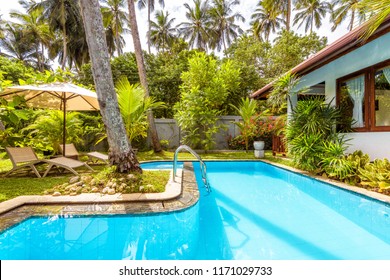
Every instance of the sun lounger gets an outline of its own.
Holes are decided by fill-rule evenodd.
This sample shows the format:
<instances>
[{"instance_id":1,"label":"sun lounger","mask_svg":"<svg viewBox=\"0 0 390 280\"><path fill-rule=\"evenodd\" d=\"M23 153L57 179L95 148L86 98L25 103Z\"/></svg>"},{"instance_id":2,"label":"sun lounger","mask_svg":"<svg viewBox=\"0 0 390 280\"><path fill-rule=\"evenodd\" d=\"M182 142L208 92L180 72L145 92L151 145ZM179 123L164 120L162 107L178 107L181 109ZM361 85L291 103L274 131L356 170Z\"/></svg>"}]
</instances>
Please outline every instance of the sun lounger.
<instances>
[{"instance_id":1,"label":"sun lounger","mask_svg":"<svg viewBox=\"0 0 390 280\"><path fill-rule=\"evenodd\" d=\"M7 176L16 170L23 168L28 167L32 169L36 176L40 178L41 176L35 166L36 165L41 163L45 163L49 164L43 176L44 178L53 167L62 168L67 170L71 172L76 175L79 174L73 169L83 166L87 168L92 171L95 171L86 163L81 161L68 158L64 157L60 157L51 159L45 159L39 160L35 153L31 147L7 147L6 149L13 166L11 170L4 175Z\"/></svg>"},{"instance_id":2,"label":"sun lounger","mask_svg":"<svg viewBox=\"0 0 390 280\"><path fill-rule=\"evenodd\" d=\"M19 169L26 168L31 168L35 175L40 178L41 176L37 170L35 165L42 163L44 163L44 161L39 159L38 158L35 153L31 147L19 147L15 148L11 147L7 147L6 150L13 165L13 167L10 171L5 174L5 177L12 173L13 172Z\"/></svg>"},{"instance_id":3,"label":"sun lounger","mask_svg":"<svg viewBox=\"0 0 390 280\"><path fill-rule=\"evenodd\" d=\"M81 167L83 166L87 168L92 171L94 171L87 163L77 160L65 157L57 157L59 158L48 159L50 160L45 160L49 165L44 174L43 177L45 177L48 173L54 166L63 168L71 172L76 175L78 175L78 173L73 169L76 168Z\"/></svg>"},{"instance_id":4,"label":"sun lounger","mask_svg":"<svg viewBox=\"0 0 390 280\"><path fill-rule=\"evenodd\" d=\"M85 154L87 157L88 155L88 160L87 162L95 163L99 161L99 160L108 163L108 155L98 152L90 152ZM64 156L68 158L77 159L81 154L78 152L73 143L69 144L65 144L65 154ZM61 143L60 148L62 154L63 152L63 146Z\"/></svg>"}]
</instances>

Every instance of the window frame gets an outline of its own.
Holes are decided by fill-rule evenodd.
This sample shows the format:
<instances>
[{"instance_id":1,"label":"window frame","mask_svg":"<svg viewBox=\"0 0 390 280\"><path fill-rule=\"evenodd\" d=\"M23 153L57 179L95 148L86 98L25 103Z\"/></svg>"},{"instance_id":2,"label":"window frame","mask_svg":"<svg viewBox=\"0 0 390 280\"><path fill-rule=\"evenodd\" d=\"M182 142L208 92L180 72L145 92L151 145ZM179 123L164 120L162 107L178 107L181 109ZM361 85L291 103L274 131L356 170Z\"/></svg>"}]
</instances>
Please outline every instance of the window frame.
<instances>
[{"instance_id":1,"label":"window frame","mask_svg":"<svg viewBox=\"0 0 390 280\"><path fill-rule=\"evenodd\" d=\"M365 126L358 128L352 128L353 132L377 132L390 131L390 126L376 126L375 121L375 72L382 68L390 67L390 59L384 61L366 68L357 71L342 77L336 79L336 105L340 107L340 100L341 86L345 81L358 76L364 75L365 82L364 109L365 107L364 118Z\"/></svg>"}]
</instances>

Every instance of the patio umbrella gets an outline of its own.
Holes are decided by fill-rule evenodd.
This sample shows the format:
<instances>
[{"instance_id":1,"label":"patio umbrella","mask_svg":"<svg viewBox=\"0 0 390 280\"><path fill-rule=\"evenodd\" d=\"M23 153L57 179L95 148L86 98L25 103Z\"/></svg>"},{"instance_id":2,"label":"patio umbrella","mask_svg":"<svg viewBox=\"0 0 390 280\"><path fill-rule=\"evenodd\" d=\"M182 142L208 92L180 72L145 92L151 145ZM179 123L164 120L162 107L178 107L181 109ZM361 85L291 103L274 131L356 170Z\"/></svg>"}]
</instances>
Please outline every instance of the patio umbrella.
<instances>
[{"instance_id":1,"label":"patio umbrella","mask_svg":"<svg viewBox=\"0 0 390 280\"><path fill-rule=\"evenodd\" d=\"M15 86L9 87L0 93L0 97L10 100L16 95L23 96L29 106L33 107L42 108L55 109L63 111L64 124L63 129L63 154L65 154L66 134L66 111L90 111L99 110L99 106L97 96L95 92L89 90L70 83L61 83L60 82L48 84Z\"/></svg>"}]
</instances>

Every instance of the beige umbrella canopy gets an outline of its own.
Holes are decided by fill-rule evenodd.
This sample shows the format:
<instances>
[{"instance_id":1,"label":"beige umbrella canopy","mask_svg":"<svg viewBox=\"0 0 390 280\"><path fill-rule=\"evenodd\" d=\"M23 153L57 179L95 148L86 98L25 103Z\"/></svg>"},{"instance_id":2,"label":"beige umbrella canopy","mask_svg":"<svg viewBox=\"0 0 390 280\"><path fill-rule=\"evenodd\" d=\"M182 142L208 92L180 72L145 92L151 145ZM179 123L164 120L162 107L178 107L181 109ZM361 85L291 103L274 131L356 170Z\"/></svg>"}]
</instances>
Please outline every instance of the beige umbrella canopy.
<instances>
[{"instance_id":1,"label":"beige umbrella canopy","mask_svg":"<svg viewBox=\"0 0 390 280\"><path fill-rule=\"evenodd\" d=\"M65 155L66 131L66 111L90 111L99 110L99 106L97 96L95 92L89 90L70 83L54 83L50 84L16 86L9 87L0 93L0 97L10 101L15 95L24 96L28 106L39 108L44 108L62 110L64 114L63 141L63 150Z\"/></svg>"}]
</instances>

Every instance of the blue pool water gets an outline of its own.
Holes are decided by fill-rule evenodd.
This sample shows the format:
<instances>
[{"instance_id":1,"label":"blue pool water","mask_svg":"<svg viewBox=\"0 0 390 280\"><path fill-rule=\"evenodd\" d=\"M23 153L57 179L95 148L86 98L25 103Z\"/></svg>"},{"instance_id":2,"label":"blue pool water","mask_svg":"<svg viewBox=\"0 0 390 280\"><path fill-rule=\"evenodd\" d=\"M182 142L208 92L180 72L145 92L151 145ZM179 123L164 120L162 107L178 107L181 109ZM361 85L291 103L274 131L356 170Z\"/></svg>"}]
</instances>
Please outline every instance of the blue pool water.
<instances>
[{"instance_id":1,"label":"blue pool water","mask_svg":"<svg viewBox=\"0 0 390 280\"><path fill-rule=\"evenodd\" d=\"M209 194L200 186L200 201L189 209L168 214L103 216L97 217L79 217L65 218L56 216L47 218L31 218L7 230L0 235L0 259L243 259L247 260L256 259L390 259L390 205L325 184L304 176L286 171L261 162L207 162L208 177L213 191ZM201 186L198 162L195 167L198 183Z\"/></svg>"},{"instance_id":2,"label":"blue pool water","mask_svg":"<svg viewBox=\"0 0 390 280\"><path fill-rule=\"evenodd\" d=\"M145 169L172 169L173 167L173 162L171 161L156 161L154 162L149 162L141 163L142 168ZM179 162L178 160L177 164L177 168L182 168L183 166L183 162Z\"/></svg>"}]
</instances>

